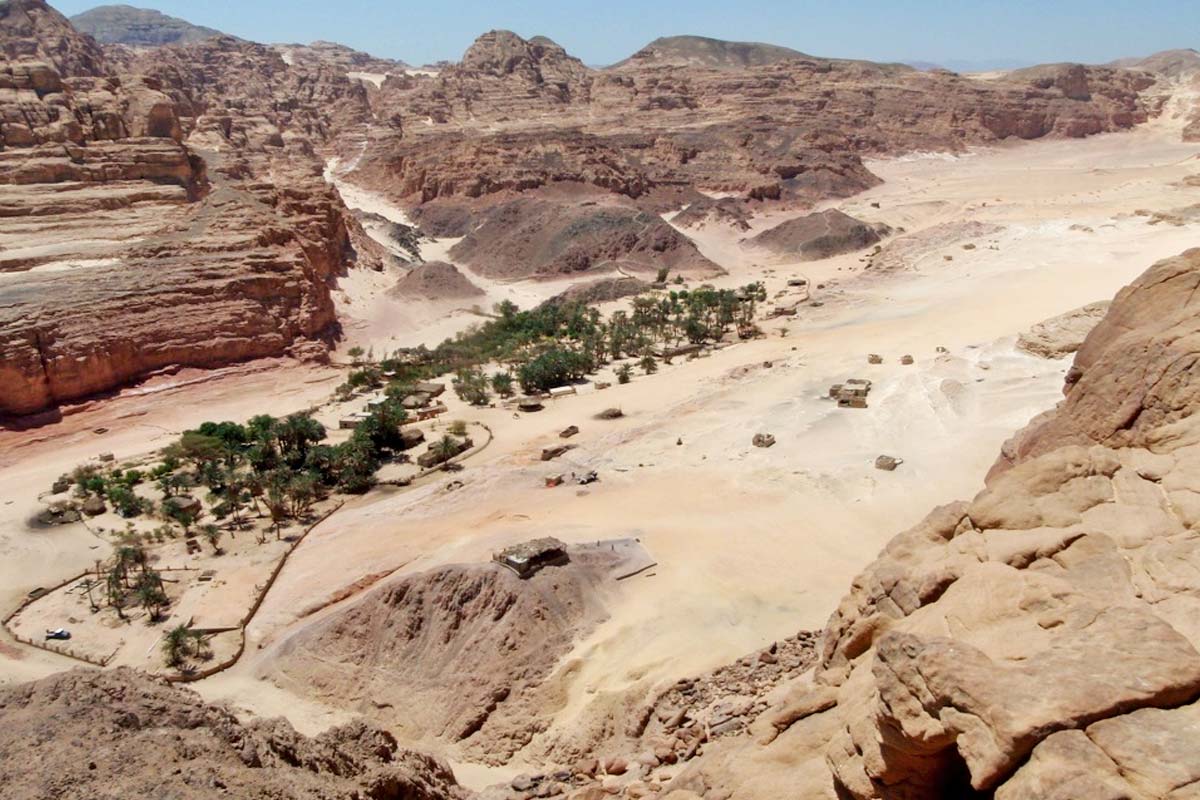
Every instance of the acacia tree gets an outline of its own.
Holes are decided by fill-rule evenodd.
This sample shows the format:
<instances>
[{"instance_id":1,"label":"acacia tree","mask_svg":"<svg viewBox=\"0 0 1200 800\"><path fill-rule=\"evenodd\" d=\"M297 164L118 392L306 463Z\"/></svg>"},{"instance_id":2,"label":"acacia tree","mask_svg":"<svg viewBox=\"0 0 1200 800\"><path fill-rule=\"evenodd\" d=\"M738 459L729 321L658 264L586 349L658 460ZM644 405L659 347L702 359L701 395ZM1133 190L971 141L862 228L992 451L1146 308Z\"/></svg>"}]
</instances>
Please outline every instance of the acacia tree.
<instances>
[{"instance_id":1,"label":"acacia tree","mask_svg":"<svg viewBox=\"0 0 1200 800\"><path fill-rule=\"evenodd\" d=\"M285 493L288 505L288 512L291 517L301 517L308 513L312 506L320 498L320 486L315 477L309 474L300 474L295 476L286 484Z\"/></svg>"}]
</instances>

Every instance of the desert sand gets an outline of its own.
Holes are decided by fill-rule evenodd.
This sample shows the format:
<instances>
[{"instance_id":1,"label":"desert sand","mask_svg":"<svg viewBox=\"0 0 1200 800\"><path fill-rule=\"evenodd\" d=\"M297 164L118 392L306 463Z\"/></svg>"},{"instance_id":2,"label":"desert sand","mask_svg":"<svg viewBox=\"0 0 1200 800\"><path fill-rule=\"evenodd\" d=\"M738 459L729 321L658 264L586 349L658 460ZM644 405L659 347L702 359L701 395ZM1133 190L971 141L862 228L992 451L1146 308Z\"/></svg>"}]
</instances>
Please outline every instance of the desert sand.
<instances>
[{"instance_id":1,"label":"desert sand","mask_svg":"<svg viewBox=\"0 0 1200 800\"><path fill-rule=\"evenodd\" d=\"M730 273L712 283L731 287L762 279L771 298L799 274L809 279L817 305L801 305L797 316L762 323L768 337L669 365L627 384L553 401L540 413L518 418L505 408L471 410L451 396L449 417L485 422L495 441L456 476L405 489L384 487L351 501L300 545L248 630L247 654L234 669L195 686L203 695L264 715L282 714L307 733L346 719L346 715L273 687L268 679L274 644L353 601L350 597L307 616L301 614L360 580L486 559L500 546L548 534L572 543L636 536L659 563L653 571L626 581L610 601L608 617L559 664L567 696L554 725L528 748L530 759L568 737L611 695L715 667L766 643L824 623L854 576L892 536L941 502L973 495L1006 436L1058 400L1068 361L1040 359L1014 348L1017 335L1043 319L1111 296L1153 262L1195 244L1194 226L1157 223L1138 211L1168 212L1200 201L1200 189L1179 182L1200 171L1196 145L1179 144L1178 124L1170 113L1135 132L975 151L960 157L932 154L870 163L885 184L830 207L897 229L867 270L868 251L803 265L770 261L739 243L783 220L781 213L755 217L750 233L715 227L688 231L706 255ZM185 374L163 377L35 429L0 432L0 480L10 491L0 508L0 600L9 608L29 591L98 558L99 541L79 525L45 532L27 529L39 495L57 475L104 450L125 458L161 446L190 424L302 409L327 398L340 375L336 369L271 364L243 366L190 385ZM474 309L454 306L404 314L387 294L397 272L352 274L335 294L349 334L344 344L385 350L451 336L503 298L527 306L561 291L562 285L491 283L464 270L486 293ZM0 681L26 680L68 666L60 659L0 640ZM824 397L830 385L854 376L874 381L868 409L840 409ZM348 204L404 221L400 210L352 186L353 173L337 177ZM537 455L569 424L581 427L576 449L549 465ZM595 469L598 484L545 489L546 474ZM501 771L466 767L458 777L476 785L493 782ZM425 258L445 260L452 241L438 240L424 248ZM881 453L905 460L894 473L873 468ZM594 421L595 413L615 405L626 413L619 421ZM772 433L778 443L768 450L751 446L755 433ZM868 353L883 355L882 365L867 365Z\"/></svg>"}]
</instances>

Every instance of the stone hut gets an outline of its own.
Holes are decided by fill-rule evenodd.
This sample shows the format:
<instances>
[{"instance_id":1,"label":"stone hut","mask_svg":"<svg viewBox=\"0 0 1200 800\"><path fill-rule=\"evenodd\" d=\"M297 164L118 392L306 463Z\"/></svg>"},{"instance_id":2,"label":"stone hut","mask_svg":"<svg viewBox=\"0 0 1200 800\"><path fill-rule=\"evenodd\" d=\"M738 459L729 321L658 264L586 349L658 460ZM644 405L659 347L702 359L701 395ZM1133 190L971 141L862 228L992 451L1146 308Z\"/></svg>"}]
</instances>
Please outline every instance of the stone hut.
<instances>
[{"instance_id":1,"label":"stone hut","mask_svg":"<svg viewBox=\"0 0 1200 800\"><path fill-rule=\"evenodd\" d=\"M566 544L553 537L543 537L506 548L493 556L494 561L510 569L522 579L528 579L545 567L570 563Z\"/></svg>"}]
</instances>

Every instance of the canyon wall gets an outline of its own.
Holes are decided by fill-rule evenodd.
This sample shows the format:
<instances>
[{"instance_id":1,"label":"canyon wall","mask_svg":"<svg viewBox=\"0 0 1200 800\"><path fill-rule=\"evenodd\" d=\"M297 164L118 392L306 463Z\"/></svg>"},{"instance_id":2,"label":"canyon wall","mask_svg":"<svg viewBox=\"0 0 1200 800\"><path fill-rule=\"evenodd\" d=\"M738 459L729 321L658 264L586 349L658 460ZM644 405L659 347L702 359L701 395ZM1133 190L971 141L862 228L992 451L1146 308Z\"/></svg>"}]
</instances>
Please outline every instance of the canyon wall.
<instances>
[{"instance_id":1,"label":"canyon wall","mask_svg":"<svg viewBox=\"0 0 1200 800\"><path fill-rule=\"evenodd\" d=\"M117 387L158 369L180 365L214 367L249 358L293 354L319 358L338 329L329 288L355 260L378 257L323 176L321 150L341 127L364 124L370 112L362 85L324 69L292 69L270 48L226 38L141 54L120 47L103 50L40 0L14 0L0 9L0 182L5 187L0 205L0 414L26 414Z\"/></svg>"}]
</instances>

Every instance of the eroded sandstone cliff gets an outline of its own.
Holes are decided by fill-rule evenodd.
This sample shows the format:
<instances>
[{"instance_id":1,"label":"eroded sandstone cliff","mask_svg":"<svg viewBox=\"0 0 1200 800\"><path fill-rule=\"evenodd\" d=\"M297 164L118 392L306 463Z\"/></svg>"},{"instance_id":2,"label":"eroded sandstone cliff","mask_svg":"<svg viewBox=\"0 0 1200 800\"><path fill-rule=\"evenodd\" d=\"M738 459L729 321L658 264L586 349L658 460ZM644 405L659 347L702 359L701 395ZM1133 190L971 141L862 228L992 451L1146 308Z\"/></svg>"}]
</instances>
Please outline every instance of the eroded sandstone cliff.
<instances>
[{"instance_id":1,"label":"eroded sandstone cliff","mask_svg":"<svg viewBox=\"0 0 1200 800\"><path fill-rule=\"evenodd\" d=\"M25 414L116 387L159 369L179 365L210 367L250 358L294 353L318 357L337 328L329 285L358 257L379 257L323 177L320 150L341 127L362 124L370 113L362 86L328 70L289 68L272 49L224 37L142 55L118 47L106 53L40 0L13 0L0 9L0 184L5 185L0 210L0 414Z\"/></svg>"},{"instance_id":2,"label":"eroded sandstone cliff","mask_svg":"<svg viewBox=\"0 0 1200 800\"><path fill-rule=\"evenodd\" d=\"M360 179L412 205L444 198L476 198L572 182L674 208L693 198L680 189L741 193L746 199L805 203L852 194L878 181L861 165L861 155L915 150L957 150L966 145L1014 137L1079 136L1131 127L1157 112L1159 101L1141 94L1155 82L1148 73L1114 68L1055 65L1029 74L988 81L941 72L923 73L904 66L799 57L733 66L674 59L633 59L611 70L591 70L546 39L526 41L502 30L481 36L459 64L444 68L436 77L389 78L375 101L380 116L401 115L407 122L403 138L374 140L361 160Z\"/></svg>"}]
</instances>

